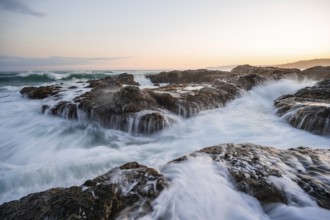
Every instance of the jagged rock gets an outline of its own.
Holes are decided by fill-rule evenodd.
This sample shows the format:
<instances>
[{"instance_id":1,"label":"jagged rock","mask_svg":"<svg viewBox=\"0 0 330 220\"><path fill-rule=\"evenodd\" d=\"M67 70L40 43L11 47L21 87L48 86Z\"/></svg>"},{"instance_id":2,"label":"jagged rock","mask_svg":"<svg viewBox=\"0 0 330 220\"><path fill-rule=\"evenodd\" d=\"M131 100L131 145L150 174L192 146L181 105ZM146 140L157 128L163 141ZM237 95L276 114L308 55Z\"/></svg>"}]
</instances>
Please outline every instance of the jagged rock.
<instances>
[{"instance_id":1,"label":"jagged rock","mask_svg":"<svg viewBox=\"0 0 330 220\"><path fill-rule=\"evenodd\" d=\"M195 90L191 90L185 91L184 88L192 84L174 84L157 89L152 90L148 90L149 94L153 97L160 106L172 112L180 115L184 117L190 117L199 112L203 110L207 110L217 108L225 105L229 101L233 100L234 98L238 96L240 89L232 83L228 83L224 81L215 80L211 85L206 85L203 87Z\"/></svg>"},{"instance_id":2,"label":"jagged rock","mask_svg":"<svg viewBox=\"0 0 330 220\"><path fill-rule=\"evenodd\" d=\"M77 105L67 101L60 101L56 106L51 109L51 113L54 115L60 115L64 118L71 119L76 119L78 118L77 113ZM44 107L42 110L42 112L46 112L45 111L47 108L48 107Z\"/></svg>"},{"instance_id":3,"label":"jagged rock","mask_svg":"<svg viewBox=\"0 0 330 220\"><path fill-rule=\"evenodd\" d=\"M326 67L320 66L315 66L317 67L313 67L303 70L302 73L305 77L317 80L323 80L325 79L330 80L330 66Z\"/></svg>"},{"instance_id":4,"label":"jagged rock","mask_svg":"<svg viewBox=\"0 0 330 220\"><path fill-rule=\"evenodd\" d=\"M245 90L249 90L253 88L253 87L262 83L266 81L267 80L266 77L253 73L251 74L249 74L239 75L230 81L236 85L240 88L244 89Z\"/></svg>"},{"instance_id":5,"label":"jagged rock","mask_svg":"<svg viewBox=\"0 0 330 220\"><path fill-rule=\"evenodd\" d=\"M74 119L79 117L78 111L84 112L88 118L101 124L106 127L130 132L147 134L161 130L176 120L164 112L168 111L186 117L190 117L204 110L208 110L221 107L238 96L242 90L248 90L270 79L277 80L285 77L298 76L298 78L309 77L326 77L328 73L328 67L317 67L306 70L302 72L298 69L288 69L273 67L256 67L248 65L242 65L234 68L231 72L204 70L193 70L162 72L158 74L146 76L154 83L172 83L158 88L148 89L140 89L133 85L139 85L134 80L133 75L126 73L97 80L93 80L89 81L89 86L92 90L76 98L71 102L60 102L53 106L42 106L42 112L49 112L52 114ZM312 112L317 112L316 116L321 119L314 122L316 124L306 129L321 133L314 127L321 127L328 123L322 119L327 119L328 111L326 107L321 107L313 106L308 111L298 112L300 116L295 119L291 119L290 123L297 127L301 127L300 118L304 116L311 119L315 118ZM21 91L22 94L31 94L31 97L43 97L53 93L45 92L45 96L39 95L44 93L36 91L47 91L44 87L36 88L26 88ZM291 109L292 104L280 105L279 115ZM322 74L318 74L321 70ZM306 116L307 112L310 116Z\"/></svg>"},{"instance_id":6,"label":"jagged rock","mask_svg":"<svg viewBox=\"0 0 330 220\"><path fill-rule=\"evenodd\" d=\"M285 188L280 187L272 181L272 177L290 177L292 181L296 183L308 194L315 199L319 206L330 209L330 186L328 180L330 176L330 150L313 149L302 147L286 150L282 150L270 147L265 147L252 144L223 144L205 148L189 155L189 157L185 156L170 162L179 163L190 158L208 155L216 162L223 162L232 176L237 189L250 195L258 199L262 204L275 203L286 203L290 200L294 200L291 195L289 196Z\"/></svg>"},{"instance_id":7,"label":"jagged rock","mask_svg":"<svg viewBox=\"0 0 330 220\"><path fill-rule=\"evenodd\" d=\"M151 211L151 203L167 185L167 182L162 174L151 168L132 162L113 169L106 173L92 180L88 180L81 186L75 186L68 188L54 188L43 192L31 194L16 201L5 203L0 206L0 218L8 220L13 219L57 219L110 219L114 219L118 213L123 212L127 213L139 210L140 214L143 215Z\"/></svg>"},{"instance_id":8,"label":"jagged rock","mask_svg":"<svg viewBox=\"0 0 330 220\"><path fill-rule=\"evenodd\" d=\"M286 118L286 119L292 126L297 128L306 130L316 134L323 135L330 135L330 80L325 80L318 83L312 87L307 87L303 89L299 90L293 95L288 95L282 96L275 100L274 103L277 109L277 114Z\"/></svg>"},{"instance_id":9,"label":"jagged rock","mask_svg":"<svg viewBox=\"0 0 330 220\"><path fill-rule=\"evenodd\" d=\"M117 87L117 86L121 87L123 85L121 84L130 85L138 85L140 84L134 81L134 77L132 74L122 73L122 74L111 76L96 80L92 80L88 81L89 85L88 87L93 88L112 87Z\"/></svg>"},{"instance_id":10,"label":"jagged rock","mask_svg":"<svg viewBox=\"0 0 330 220\"><path fill-rule=\"evenodd\" d=\"M104 126L110 128L139 133L149 134L160 130L167 126L170 121L159 110L160 107L154 99L149 94L149 93L134 86L125 86L118 91L110 90L104 90L100 89L96 91L91 92L81 99L79 107L85 111L90 119L97 121Z\"/></svg>"},{"instance_id":11,"label":"jagged rock","mask_svg":"<svg viewBox=\"0 0 330 220\"><path fill-rule=\"evenodd\" d=\"M18 200L5 203L0 206L0 219L115 219L119 214L121 218L133 216L136 218L144 216L152 211L151 203L161 193L164 188L171 187L170 180L151 168L132 162L113 169L106 173L91 180L87 180L83 185L66 188L55 188L42 192L30 194ZM183 157L177 159L164 166L163 170L173 163L183 163L187 160L193 160L197 157L209 157L216 163L220 163L226 167L236 189L255 197L263 206L272 203L299 203L300 198L288 190L285 184L295 185L294 183L312 197L320 207L330 209L330 186L329 182L330 172L330 149L314 149L303 147L293 148L285 150L251 144L222 144L205 148Z\"/></svg>"},{"instance_id":12,"label":"jagged rock","mask_svg":"<svg viewBox=\"0 0 330 220\"><path fill-rule=\"evenodd\" d=\"M272 79L276 79L276 80L280 79L284 77L295 75L296 76L300 74L302 72L298 69L294 69L296 68L290 69L286 68L270 67L258 67L247 65L239 65L231 70L231 73L234 74L242 75L247 74L255 74Z\"/></svg>"},{"instance_id":13,"label":"jagged rock","mask_svg":"<svg viewBox=\"0 0 330 220\"><path fill-rule=\"evenodd\" d=\"M162 72L158 74L152 75L148 75L147 78L148 78L154 83L194 83L211 82L216 79L220 77L224 77L229 76L229 72L212 70L201 69L199 70L192 70L178 71Z\"/></svg>"},{"instance_id":14,"label":"jagged rock","mask_svg":"<svg viewBox=\"0 0 330 220\"><path fill-rule=\"evenodd\" d=\"M31 99L43 99L48 97L57 95L60 91L61 87L59 86L52 85L50 86L32 87L25 87L19 92L23 95Z\"/></svg>"}]
</instances>

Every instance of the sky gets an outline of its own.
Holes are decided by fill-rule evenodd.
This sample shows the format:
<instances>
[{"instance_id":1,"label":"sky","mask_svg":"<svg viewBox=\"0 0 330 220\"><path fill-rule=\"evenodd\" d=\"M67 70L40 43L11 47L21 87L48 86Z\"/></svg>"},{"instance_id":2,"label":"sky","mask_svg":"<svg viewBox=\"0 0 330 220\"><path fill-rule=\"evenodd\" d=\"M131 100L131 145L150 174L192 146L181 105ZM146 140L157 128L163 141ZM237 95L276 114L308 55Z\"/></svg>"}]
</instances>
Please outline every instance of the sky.
<instances>
[{"instance_id":1,"label":"sky","mask_svg":"<svg viewBox=\"0 0 330 220\"><path fill-rule=\"evenodd\" d=\"M271 65L318 58L330 58L330 0L55 0L0 0L0 71L19 70L48 70L119 69L123 70L136 69L191 69L240 64L263 65Z\"/></svg>"}]
</instances>

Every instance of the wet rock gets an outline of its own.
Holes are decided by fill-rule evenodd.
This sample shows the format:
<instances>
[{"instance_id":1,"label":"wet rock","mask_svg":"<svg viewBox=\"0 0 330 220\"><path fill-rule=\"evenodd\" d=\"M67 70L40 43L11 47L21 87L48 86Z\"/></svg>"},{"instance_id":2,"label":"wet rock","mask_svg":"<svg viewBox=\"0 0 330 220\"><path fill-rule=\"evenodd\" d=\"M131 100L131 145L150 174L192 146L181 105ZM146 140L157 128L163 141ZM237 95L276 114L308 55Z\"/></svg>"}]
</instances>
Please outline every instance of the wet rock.
<instances>
[{"instance_id":1,"label":"wet rock","mask_svg":"<svg viewBox=\"0 0 330 220\"><path fill-rule=\"evenodd\" d=\"M317 67L312 67L302 71L302 73L305 77L317 80L323 80L325 79L330 80L330 66L326 67L320 66L315 66Z\"/></svg>"},{"instance_id":2,"label":"wet rock","mask_svg":"<svg viewBox=\"0 0 330 220\"><path fill-rule=\"evenodd\" d=\"M140 84L134 81L134 76L131 74L123 73L118 75L102 78L103 79L93 80L88 81L89 85L88 87L93 88L112 87L119 87L123 85L123 84L128 85L138 85Z\"/></svg>"},{"instance_id":3,"label":"wet rock","mask_svg":"<svg viewBox=\"0 0 330 220\"><path fill-rule=\"evenodd\" d=\"M196 83L211 82L216 79L220 77L224 77L229 75L229 72L211 70L201 69L197 70L192 70L178 71L162 72L158 74L150 75L146 76L154 83Z\"/></svg>"},{"instance_id":4,"label":"wet rock","mask_svg":"<svg viewBox=\"0 0 330 220\"><path fill-rule=\"evenodd\" d=\"M73 103L66 101L60 101L56 106L51 109L51 113L54 115L61 115L61 117L69 119L76 119L78 118L77 113L77 105ZM47 109L43 108L43 112L45 112L45 110Z\"/></svg>"},{"instance_id":5,"label":"wet rock","mask_svg":"<svg viewBox=\"0 0 330 220\"><path fill-rule=\"evenodd\" d=\"M267 79L266 77L253 73L249 74L239 75L233 79L229 80L233 83L239 87L245 90L249 90L253 88L253 87L262 83L266 81Z\"/></svg>"},{"instance_id":6,"label":"wet rock","mask_svg":"<svg viewBox=\"0 0 330 220\"><path fill-rule=\"evenodd\" d=\"M24 96L25 96L30 99L42 99L52 96L58 95L58 94L60 91L61 87L59 86L52 85L50 86L32 87L25 87L19 92Z\"/></svg>"},{"instance_id":7,"label":"wet rock","mask_svg":"<svg viewBox=\"0 0 330 220\"><path fill-rule=\"evenodd\" d=\"M292 126L301 129L320 135L330 135L330 80L324 80L311 87L307 87L297 91L295 94L282 96L275 100L274 103L277 110L277 114L284 117Z\"/></svg>"},{"instance_id":8,"label":"wet rock","mask_svg":"<svg viewBox=\"0 0 330 220\"><path fill-rule=\"evenodd\" d=\"M233 74L241 75L248 74L256 74L260 76L278 80L279 79L284 78L282 77L296 76L301 74L301 71L298 69L293 68L293 69L284 68L272 67L258 67L247 65L239 65L231 70L232 75Z\"/></svg>"},{"instance_id":9,"label":"wet rock","mask_svg":"<svg viewBox=\"0 0 330 220\"><path fill-rule=\"evenodd\" d=\"M234 184L237 189L250 195L258 199L262 204L275 203L288 203L299 199L290 194L284 186L280 186L273 181L272 178L280 178L284 177L288 178L299 186L317 202L320 207L330 209L330 187L329 183L330 171L330 150L311 149L306 147L292 148L288 150L282 150L270 147L265 147L252 144L222 144L215 146L205 148L190 155L182 157L170 162L171 163L178 163L196 157L208 155L216 162L224 163L229 172L233 178Z\"/></svg>"},{"instance_id":10,"label":"wet rock","mask_svg":"<svg viewBox=\"0 0 330 220\"><path fill-rule=\"evenodd\" d=\"M250 90L255 86L263 83L268 80L277 80L286 77L296 77L301 78L314 76L321 72L318 76L326 78L328 71L327 67L320 67L312 68L302 72L298 69L288 69L273 67L256 67L248 65L236 66L231 72L207 70L192 70L163 72L156 74L147 76L154 84L161 85L158 83L171 83L170 85L149 89L140 89L134 85L139 85L134 80L133 75L125 73L119 75L108 77L102 79L89 81L89 86L92 90L78 97L74 98L72 102L60 102L53 106L43 107L41 112L50 112L55 115L67 118L78 118L81 112L83 117L95 121L108 128L117 129L130 132L147 134L161 130L176 121L167 113L168 111L183 117L190 117L202 111L213 109L225 106L228 102L239 96L243 90ZM327 133L327 119L329 112L327 107L315 105L304 110L297 110L297 114L289 120L291 125L319 134ZM278 108L278 115L285 114L296 108L296 104L290 101L282 101ZM320 95L325 96L324 92L319 94L315 89L312 91L308 91L312 99ZM31 92L31 97L40 97L39 93ZM41 87L34 89L43 91L45 89ZM30 94L28 89L21 93ZM294 99L287 96L287 100ZM304 118L304 122L300 123L302 118Z\"/></svg>"},{"instance_id":11,"label":"wet rock","mask_svg":"<svg viewBox=\"0 0 330 220\"><path fill-rule=\"evenodd\" d=\"M100 90L89 93L80 100L79 108L85 111L90 119L94 120L106 127L136 133L150 134L160 130L167 126L172 121L161 113L160 107L156 101L151 97L149 93L134 86L126 86L117 91L115 90Z\"/></svg>"},{"instance_id":12,"label":"wet rock","mask_svg":"<svg viewBox=\"0 0 330 220\"><path fill-rule=\"evenodd\" d=\"M141 111L146 109L150 109L158 107L157 102L146 92L134 86L127 86L114 93L113 97L113 101L115 106L114 111L119 113L124 112L136 112Z\"/></svg>"},{"instance_id":13,"label":"wet rock","mask_svg":"<svg viewBox=\"0 0 330 220\"><path fill-rule=\"evenodd\" d=\"M132 162L113 169L106 173L91 180L87 180L83 185L66 188L56 188L41 192L31 194L18 200L5 203L0 206L0 219L113 219L118 216L129 219L142 217L152 211L152 201L166 188L171 186L170 181L154 169ZM197 157L210 157L215 163L220 163L226 167L236 189L255 197L263 205L274 203L292 203L299 202L300 195L296 195L289 191L285 184L294 185L309 194L322 208L330 209L330 186L329 182L330 172L330 149L312 149L304 147L292 148L285 150L251 144L222 144L205 148L168 163L182 163L188 160L193 160ZM166 169L167 165L162 168Z\"/></svg>"},{"instance_id":14,"label":"wet rock","mask_svg":"<svg viewBox=\"0 0 330 220\"><path fill-rule=\"evenodd\" d=\"M241 89L231 83L228 83L224 81L215 80L211 85L205 85L195 90L185 90L186 87L191 87L199 84L174 84L157 89L153 90L148 90L148 93L155 99L159 106L176 114L178 114L184 117L190 117L196 114L201 111L206 110L212 109L224 106L228 102L232 100L238 96Z\"/></svg>"},{"instance_id":15,"label":"wet rock","mask_svg":"<svg viewBox=\"0 0 330 220\"><path fill-rule=\"evenodd\" d=\"M31 194L16 201L5 203L0 206L0 218L3 219L64 219L113 219L122 211L121 215L139 210L141 216L151 211L152 209L150 204L167 185L167 182L162 174L151 168L133 162L113 169L106 173L92 180L88 180L81 186L75 186L68 188L56 188L41 192Z\"/></svg>"}]
</instances>

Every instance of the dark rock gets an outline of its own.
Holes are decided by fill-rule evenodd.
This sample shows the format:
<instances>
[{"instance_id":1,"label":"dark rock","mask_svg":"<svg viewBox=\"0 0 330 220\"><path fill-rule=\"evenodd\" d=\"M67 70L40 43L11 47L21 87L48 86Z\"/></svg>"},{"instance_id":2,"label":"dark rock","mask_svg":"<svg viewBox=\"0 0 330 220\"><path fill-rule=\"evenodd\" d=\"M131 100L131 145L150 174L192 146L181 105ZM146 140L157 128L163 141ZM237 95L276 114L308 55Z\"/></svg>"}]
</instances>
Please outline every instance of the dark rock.
<instances>
[{"instance_id":1,"label":"dark rock","mask_svg":"<svg viewBox=\"0 0 330 220\"><path fill-rule=\"evenodd\" d=\"M325 80L318 83L312 87L307 87L297 91L294 95L288 95L282 96L275 100L274 103L277 109L277 114L286 118L286 119L292 126L297 128L306 130L316 134L323 135L330 135L330 80Z\"/></svg>"},{"instance_id":2,"label":"dark rock","mask_svg":"<svg viewBox=\"0 0 330 220\"><path fill-rule=\"evenodd\" d=\"M140 84L134 81L134 76L131 74L123 73L118 75L102 78L103 79L93 80L88 81L89 85L88 87L93 88L112 87L120 87L123 85L121 84L130 85L138 85Z\"/></svg>"},{"instance_id":3,"label":"dark rock","mask_svg":"<svg viewBox=\"0 0 330 220\"><path fill-rule=\"evenodd\" d=\"M320 66L315 66L317 67L313 67L303 70L302 73L305 77L317 80L323 80L325 79L330 80L330 66L326 67Z\"/></svg>"},{"instance_id":4,"label":"dark rock","mask_svg":"<svg viewBox=\"0 0 330 220\"><path fill-rule=\"evenodd\" d=\"M0 206L0 218L9 220L12 219L102 219L113 219L121 212L129 213L134 211L139 210L141 216L151 211L151 203L167 185L165 178L154 169L133 162L111 170L105 174L94 179L86 181L82 186L76 186L68 188L55 188L43 192L31 194L16 201L5 203Z\"/></svg>"},{"instance_id":5,"label":"dark rock","mask_svg":"<svg viewBox=\"0 0 330 220\"><path fill-rule=\"evenodd\" d=\"M203 155L209 155L215 162L219 161L224 163L229 172L232 176L237 189L257 198L262 204L275 203L287 203L294 198L285 191L285 188L278 188L270 179L274 177L281 177L284 175L291 177L293 182L296 182L303 190L317 201L318 205L324 208L330 209L330 187L327 180L330 176L330 150L311 149L306 147L292 148L288 150L282 150L270 147L264 147L252 144L224 144L205 148L190 155L179 158L169 163L179 163L186 160ZM283 164L289 167L284 169ZM301 164L303 168L298 167Z\"/></svg>"},{"instance_id":6,"label":"dark rock","mask_svg":"<svg viewBox=\"0 0 330 220\"><path fill-rule=\"evenodd\" d=\"M300 74L302 72L298 69L279 68L277 67L258 67L247 65L239 65L231 70L232 75L233 74L241 75L248 74L256 74L260 76L272 79L276 79L276 80L280 79L284 77L292 76L296 76Z\"/></svg>"},{"instance_id":7,"label":"dark rock","mask_svg":"<svg viewBox=\"0 0 330 220\"><path fill-rule=\"evenodd\" d=\"M29 98L30 99L43 99L48 97L51 96L57 95L60 91L61 87L52 85L50 86L32 87L25 87L19 92L23 95Z\"/></svg>"},{"instance_id":8,"label":"dark rock","mask_svg":"<svg viewBox=\"0 0 330 220\"><path fill-rule=\"evenodd\" d=\"M115 106L114 111L119 113L124 112L138 112L146 109L150 109L158 107L157 102L146 92L134 86L128 86L121 89L113 94L113 102Z\"/></svg>"},{"instance_id":9,"label":"dark rock","mask_svg":"<svg viewBox=\"0 0 330 220\"><path fill-rule=\"evenodd\" d=\"M51 109L51 113L54 115L60 115L64 118L71 119L76 119L78 118L77 113L77 105L70 102L64 101L60 101L56 106ZM44 110L43 111L44 113Z\"/></svg>"},{"instance_id":10,"label":"dark rock","mask_svg":"<svg viewBox=\"0 0 330 220\"><path fill-rule=\"evenodd\" d=\"M267 79L264 77L260 75L253 73L252 74L248 74L240 75L235 78L232 80L231 81L239 87L245 90L249 90L253 88L253 87L262 83L266 81Z\"/></svg>"},{"instance_id":11,"label":"dark rock","mask_svg":"<svg viewBox=\"0 0 330 220\"><path fill-rule=\"evenodd\" d=\"M113 169L106 173L92 180L88 180L81 186L75 186L68 188L56 188L41 192L31 194L18 200L5 203L0 206L0 219L113 219L119 216L123 218L138 218L144 216L152 211L151 203L166 187L171 186L163 175L159 173L154 169L132 162ZM294 182L315 200L319 206L330 210L330 187L329 183L330 169L330 150L312 149L304 147L293 148L286 150L282 150L270 147L265 147L252 144L223 144L205 148L188 155L179 158L169 163L182 163L187 160L193 160L197 157L209 157L216 163L220 163L226 167L230 174L235 187L239 190L256 198L262 204L299 202L299 194L297 197L286 189L285 184L289 181ZM280 179L284 180L283 185L274 183ZM286 179L282 178L285 174ZM162 168L166 169L167 165Z\"/></svg>"},{"instance_id":12,"label":"dark rock","mask_svg":"<svg viewBox=\"0 0 330 220\"><path fill-rule=\"evenodd\" d=\"M211 82L216 79L220 77L224 77L229 75L229 73L228 72L220 71L209 70L203 69L199 69L201 70L192 70L178 71L162 72L158 74L150 75L146 76L154 83L194 83Z\"/></svg>"},{"instance_id":13,"label":"dark rock","mask_svg":"<svg viewBox=\"0 0 330 220\"><path fill-rule=\"evenodd\" d=\"M172 121L168 119L160 112L158 103L153 99L147 91L141 90L137 87L133 86L126 86L117 91L115 90L99 89L86 94L80 101L79 108L85 111L90 119L94 120L106 127L136 133L150 134L160 130L167 126Z\"/></svg>"},{"instance_id":14,"label":"dark rock","mask_svg":"<svg viewBox=\"0 0 330 220\"><path fill-rule=\"evenodd\" d=\"M256 67L248 65L242 65L234 68L231 72L204 70L171 71L147 76L154 84L165 83L172 83L169 85L151 89L140 89L134 86L139 84L134 81L133 75L125 73L119 75L108 77L102 79L89 81L89 86L92 90L78 97L74 98L73 102L59 102L56 106L43 107L42 112L50 108L52 114L67 118L78 118L78 111L84 112L88 118L101 124L106 127L136 133L141 133L146 134L158 131L166 127L175 121L165 112L168 111L186 117L190 117L204 110L208 110L225 106L230 101L239 96L242 90L248 90L268 80L276 80L286 77L298 76L298 78L309 77L313 76L318 72L322 72L321 77L326 76L328 70L325 66L307 70L303 73L298 69L288 69L273 67ZM327 107L312 106L302 112L297 110L298 117L290 119L290 123L294 126L301 127L301 117L307 118L306 122L302 123L303 129L310 130L316 133L322 133L321 129L329 123L323 119L327 119L328 112ZM308 92L310 99L314 99L318 96L325 98L329 96L329 92L324 90L324 85L321 90L314 89L305 93L298 96L305 96ZM285 114L293 108L297 108L295 104L288 102L281 102L278 107L278 114ZM31 91L31 97L39 97L39 93L36 95ZM22 94L29 94L30 89L26 89ZM33 89L44 91L43 87ZM313 123L307 122L313 120Z\"/></svg>"}]
</instances>

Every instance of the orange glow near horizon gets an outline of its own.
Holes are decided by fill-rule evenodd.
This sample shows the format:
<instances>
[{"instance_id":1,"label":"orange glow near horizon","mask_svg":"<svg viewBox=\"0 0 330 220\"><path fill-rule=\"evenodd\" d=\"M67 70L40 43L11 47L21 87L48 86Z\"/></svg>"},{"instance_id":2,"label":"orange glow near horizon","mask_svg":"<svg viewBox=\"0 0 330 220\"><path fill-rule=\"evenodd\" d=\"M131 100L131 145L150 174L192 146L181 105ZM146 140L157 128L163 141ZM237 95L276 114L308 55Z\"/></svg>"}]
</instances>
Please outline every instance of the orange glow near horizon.
<instances>
[{"instance_id":1,"label":"orange glow near horizon","mask_svg":"<svg viewBox=\"0 0 330 220\"><path fill-rule=\"evenodd\" d=\"M180 1L170 0L165 2L159 1L141 0L137 2L99 0L99 5L91 1L81 2L81 7L77 7L73 3L62 0L56 1L45 1L35 0L30 6L43 13L28 14L31 10L25 13L18 13L2 10L0 16L0 28L3 32L0 36L0 67L11 69L17 68L34 70L41 69L193 69L227 65L249 64L254 65L273 65L305 60L323 58L330 58L330 0L316 0L312 1L304 0L273 0L267 1L253 0L249 1L239 0L234 2L221 0L193 1L184 0ZM62 63L51 58L55 56L67 58ZM18 62L6 63L8 58L16 57ZM69 59L82 58L87 61L78 63ZM94 60L99 57L108 59ZM77 8L73 13L72 8Z\"/></svg>"}]
</instances>

